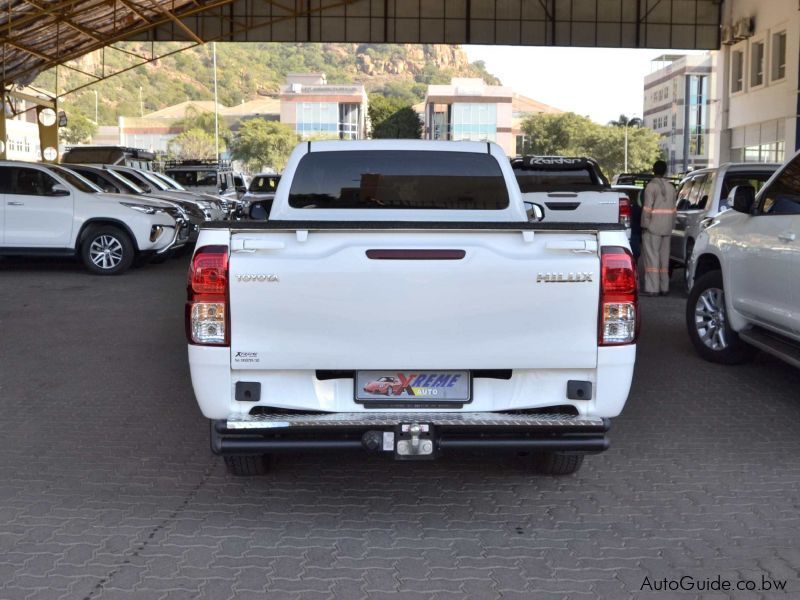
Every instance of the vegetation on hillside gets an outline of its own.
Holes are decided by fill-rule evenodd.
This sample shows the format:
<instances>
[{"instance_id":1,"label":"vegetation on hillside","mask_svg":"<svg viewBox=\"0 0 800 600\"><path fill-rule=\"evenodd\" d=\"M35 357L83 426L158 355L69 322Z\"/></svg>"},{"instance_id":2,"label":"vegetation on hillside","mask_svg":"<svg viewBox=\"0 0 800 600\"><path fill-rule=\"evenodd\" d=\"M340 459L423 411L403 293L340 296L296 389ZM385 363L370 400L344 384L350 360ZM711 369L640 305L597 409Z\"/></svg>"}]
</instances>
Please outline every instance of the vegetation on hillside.
<instances>
[{"instance_id":1,"label":"vegetation on hillside","mask_svg":"<svg viewBox=\"0 0 800 600\"><path fill-rule=\"evenodd\" d=\"M288 72L325 72L329 83L359 82L365 85L369 91L381 91L386 95L403 99L407 105L422 100L427 84L448 82L452 76L481 77L489 83L498 83L481 62L470 64L460 47L422 45L247 43L217 43L218 97L223 105L232 106L265 94L277 93ZM78 113L94 120L96 107L99 125L116 125L118 116L137 116L189 100L213 100L213 65L212 48L209 44L188 49L120 74L65 96L60 103L69 116ZM92 78L62 66L58 71L58 87L55 68L40 75L34 85L43 89L62 92L90 82ZM111 49L105 49L105 71L113 72L132 66L138 62L128 54ZM82 71L99 74L102 68L100 53L92 53L72 64ZM134 54L150 55L150 44L128 42L117 45ZM158 43L157 54L180 48L179 42Z\"/></svg>"}]
</instances>

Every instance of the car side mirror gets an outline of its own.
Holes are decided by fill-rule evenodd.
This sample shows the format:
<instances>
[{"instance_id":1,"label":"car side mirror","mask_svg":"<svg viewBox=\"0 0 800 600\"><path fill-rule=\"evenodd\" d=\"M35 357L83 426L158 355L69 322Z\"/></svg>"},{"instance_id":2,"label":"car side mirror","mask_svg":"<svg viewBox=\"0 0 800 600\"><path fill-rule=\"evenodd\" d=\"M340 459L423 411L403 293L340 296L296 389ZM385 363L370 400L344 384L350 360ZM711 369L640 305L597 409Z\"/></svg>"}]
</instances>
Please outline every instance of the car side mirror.
<instances>
[{"instance_id":1,"label":"car side mirror","mask_svg":"<svg viewBox=\"0 0 800 600\"><path fill-rule=\"evenodd\" d=\"M254 204L250 206L249 213L249 218L253 220L268 220L268 212L263 204Z\"/></svg>"},{"instance_id":2,"label":"car side mirror","mask_svg":"<svg viewBox=\"0 0 800 600\"><path fill-rule=\"evenodd\" d=\"M745 185L735 186L731 191L728 197L728 205L738 212L747 214L751 214L755 201L755 189L753 186Z\"/></svg>"},{"instance_id":3,"label":"car side mirror","mask_svg":"<svg viewBox=\"0 0 800 600\"><path fill-rule=\"evenodd\" d=\"M529 222L538 222L542 221L544 217L544 213L543 208L539 205L533 202L528 201L524 201Z\"/></svg>"},{"instance_id":4,"label":"car side mirror","mask_svg":"<svg viewBox=\"0 0 800 600\"><path fill-rule=\"evenodd\" d=\"M54 184L50 190L47 194L49 196L70 196L70 191L63 186L59 184Z\"/></svg>"}]
</instances>

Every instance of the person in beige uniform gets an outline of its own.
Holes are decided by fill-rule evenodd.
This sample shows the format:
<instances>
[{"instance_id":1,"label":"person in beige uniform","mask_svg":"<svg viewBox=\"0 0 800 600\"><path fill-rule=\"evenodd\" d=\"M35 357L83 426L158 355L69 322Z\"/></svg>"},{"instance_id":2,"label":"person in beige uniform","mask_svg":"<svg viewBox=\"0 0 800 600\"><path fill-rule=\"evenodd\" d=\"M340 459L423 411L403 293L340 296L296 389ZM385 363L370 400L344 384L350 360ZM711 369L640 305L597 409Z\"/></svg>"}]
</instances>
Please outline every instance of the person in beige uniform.
<instances>
[{"instance_id":1,"label":"person in beige uniform","mask_svg":"<svg viewBox=\"0 0 800 600\"><path fill-rule=\"evenodd\" d=\"M641 220L643 254L645 273L644 296L669 295L669 269L670 237L676 221L676 191L673 185L664 179L667 169L666 162L659 160L653 166L655 178L649 182L644 191L644 201Z\"/></svg>"}]
</instances>

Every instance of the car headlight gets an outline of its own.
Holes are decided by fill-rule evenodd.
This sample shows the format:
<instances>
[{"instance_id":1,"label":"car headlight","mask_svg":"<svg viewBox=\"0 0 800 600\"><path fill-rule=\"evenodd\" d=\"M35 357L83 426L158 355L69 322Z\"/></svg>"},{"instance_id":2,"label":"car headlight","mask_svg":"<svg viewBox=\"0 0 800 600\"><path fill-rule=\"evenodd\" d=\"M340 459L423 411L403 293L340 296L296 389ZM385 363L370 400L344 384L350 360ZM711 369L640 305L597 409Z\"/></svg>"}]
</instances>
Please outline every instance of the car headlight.
<instances>
[{"instance_id":1,"label":"car headlight","mask_svg":"<svg viewBox=\"0 0 800 600\"><path fill-rule=\"evenodd\" d=\"M134 203L120 202L120 204L129 208L148 215L161 214L165 213L165 210L162 208L149 205L138 204Z\"/></svg>"}]
</instances>

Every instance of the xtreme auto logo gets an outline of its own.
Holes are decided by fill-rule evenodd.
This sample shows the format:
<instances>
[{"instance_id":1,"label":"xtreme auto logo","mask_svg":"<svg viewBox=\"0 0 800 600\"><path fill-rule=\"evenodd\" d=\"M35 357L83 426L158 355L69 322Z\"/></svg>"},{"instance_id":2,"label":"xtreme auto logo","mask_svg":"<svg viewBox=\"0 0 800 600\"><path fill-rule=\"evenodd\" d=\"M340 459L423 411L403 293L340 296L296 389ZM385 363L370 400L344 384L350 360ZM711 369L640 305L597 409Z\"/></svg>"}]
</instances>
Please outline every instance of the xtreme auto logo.
<instances>
[{"instance_id":1,"label":"xtreme auto logo","mask_svg":"<svg viewBox=\"0 0 800 600\"><path fill-rule=\"evenodd\" d=\"M400 387L408 394L414 396L432 396L439 395L439 390L446 388L454 388L462 376L461 374L425 373L412 373L408 374L398 373L396 375L400 383Z\"/></svg>"}]
</instances>

